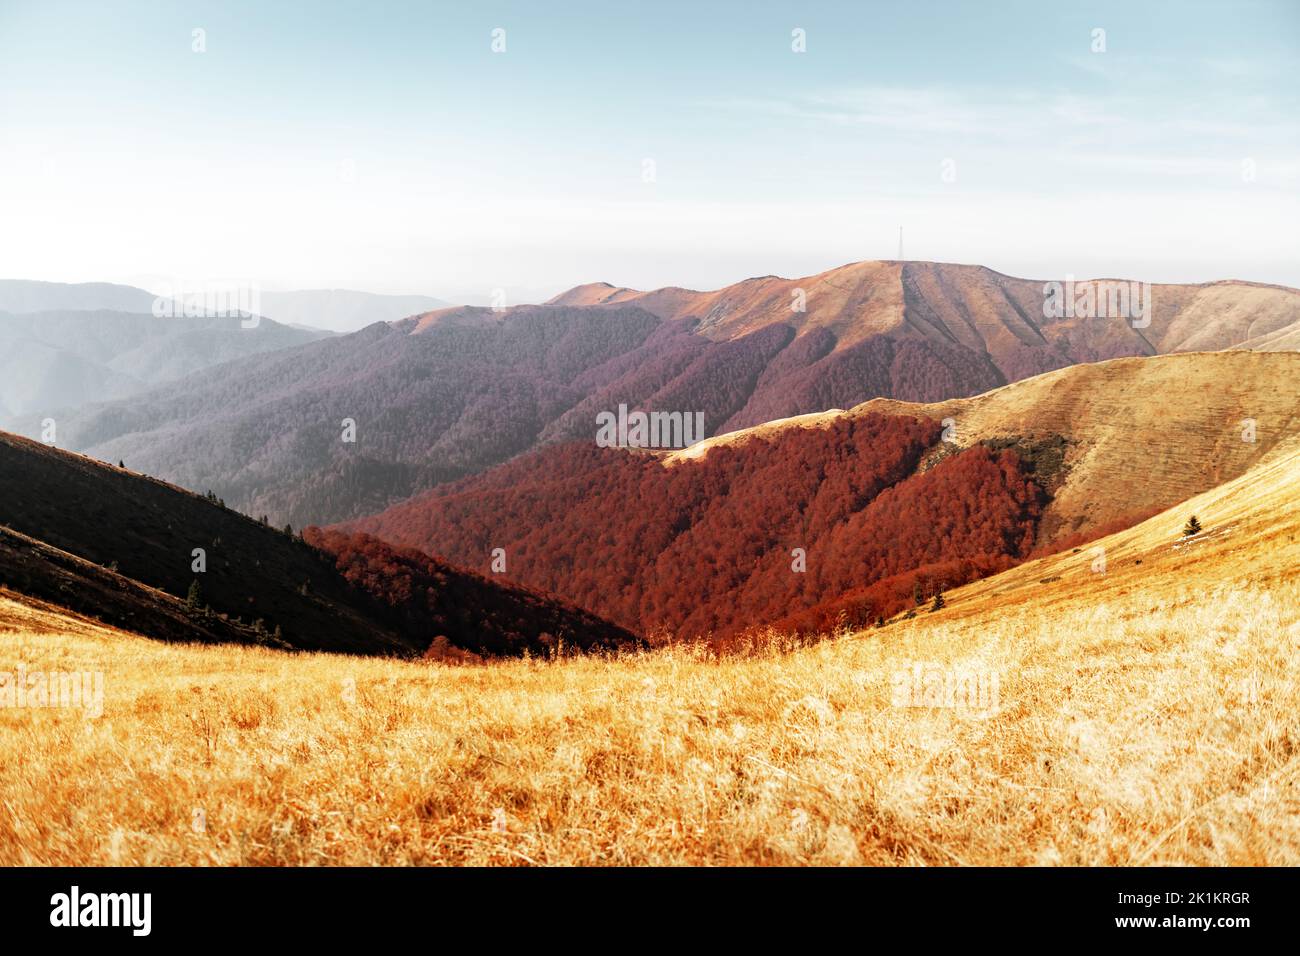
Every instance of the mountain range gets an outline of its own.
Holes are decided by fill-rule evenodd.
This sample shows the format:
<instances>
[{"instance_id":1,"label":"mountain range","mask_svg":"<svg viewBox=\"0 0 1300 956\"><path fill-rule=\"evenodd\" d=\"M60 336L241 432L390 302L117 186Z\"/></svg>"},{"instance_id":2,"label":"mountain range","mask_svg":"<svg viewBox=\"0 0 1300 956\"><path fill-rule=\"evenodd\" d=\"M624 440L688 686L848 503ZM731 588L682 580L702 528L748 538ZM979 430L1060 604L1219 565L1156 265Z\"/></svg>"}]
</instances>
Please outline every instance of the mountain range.
<instances>
[{"instance_id":1,"label":"mountain range","mask_svg":"<svg viewBox=\"0 0 1300 956\"><path fill-rule=\"evenodd\" d=\"M350 332L380 321L391 321L415 314L448 307L451 303L426 295L393 295L342 289L263 291L258 292L259 314L283 324L305 326L315 330ZM69 311L153 314L157 294L138 287L108 283L64 283L27 280L0 280L0 312L13 314Z\"/></svg>"},{"instance_id":2,"label":"mountain range","mask_svg":"<svg viewBox=\"0 0 1300 956\"><path fill-rule=\"evenodd\" d=\"M13 428L21 417L61 420L66 412L91 403L122 399L163 383L181 380L199 369L325 338L333 331L351 331L368 325L446 306L445 302L425 296L388 296L345 290L266 292L259 294L261 314L255 326L232 316L193 316L178 308L173 315L155 315L156 295L141 288L103 283L72 284L0 279L0 428Z\"/></svg>"},{"instance_id":3,"label":"mountain range","mask_svg":"<svg viewBox=\"0 0 1300 956\"><path fill-rule=\"evenodd\" d=\"M667 637L733 641L768 625L810 634L889 617L917 600L1115 531L1238 476L1298 433L1300 355L1286 348L1300 328L1300 292L1237 281L1192 286L1029 282L973 266L867 261L802 279L754 278L714 292L582 285L540 306L440 308L337 336L264 320L247 330L235 319L164 319L123 312L71 309L0 316L15 429L45 444L6 437L6 550L29 590L52 601L71 592L99 614L152 614L159 633L214 639L275 640L289 647L324 649L316 632L365 653L424 653L436 640L459 653L549 653L559 646L614 648ZM685 449L601 447L596 416L621 407L698 414L708 437ZM129 287L50 287L10 282L0 300L29 306L47 295L75 307L100 296L130 306ZM220 576L185 575L177 514L204 540L225 542ZM194 581L210 582L212 611L197 618L176 607ZM324 625L312 579L323 574L335 625ZM465 607L494 622L477 632Z\"/></svg>"},{"instance_id":4,"label":"mountain range","mask_svg":"<svg viewBox=\"0 0 1300 956\"><path fill-rule=\"evenodd\" d=\"M1211 349L1283 350L1300 331L1300 292L1280 287L1238 282L1143 287L1150 311L1142 317L1049 316L1047 283L1007 277L979 266L866 261L801 279L756 278L708 294L679 289L636 292L601 284L577 287L546 304L500 310L469 307L441 309L338 337L237 359L121 401L83 405L61 418L62 446L135 467L191 488L213 489L241 510L299 524L343 521L377 511L440 484L473 475L533 449L594 436L596 415L618 407L700 413L710 436L796 415L852 406L880 397L925 404L976 395L1043 372L1112 358ZM30 415L15 430L38 436L40 423ZM355 441L343 440L351 421Z\"/></svg>"}]
</instances>

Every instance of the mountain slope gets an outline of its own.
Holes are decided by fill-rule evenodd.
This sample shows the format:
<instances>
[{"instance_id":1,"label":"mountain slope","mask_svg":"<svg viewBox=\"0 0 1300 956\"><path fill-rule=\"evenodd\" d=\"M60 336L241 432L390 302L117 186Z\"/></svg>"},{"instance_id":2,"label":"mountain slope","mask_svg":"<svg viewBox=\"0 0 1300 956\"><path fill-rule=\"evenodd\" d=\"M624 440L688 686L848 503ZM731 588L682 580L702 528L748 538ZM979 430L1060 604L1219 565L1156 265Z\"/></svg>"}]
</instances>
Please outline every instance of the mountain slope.
<instances>
[{"instance_id":1,"label":"mountain slope","mask_svg":"<svg viewBox=\"0 0 1300 956\"><path fill-rule=\"evenodd\" d=\"M112 311L150 315L155 297L153 293L136 287L107 283L63 283L28 280L0 280L0 312L17 314L22 313L64 311Z\"/></svg>"},{"instance_id":2,"label":"mountain slope","mask_svg":"<svg viewBox=\"0 0 1300 956\"><path fill-rule=\"evenodd\" d=\"M940 422L950 419L957 448L980 442L1061 440L1061 478L1043 515L1043 534L1046 539L1103 526L1131 515L1150 513L1232 479L1300 434L1300 353L1260 353L1236 352L1190 353L1080 365L1015 383L972 398L921 405L877 399L851 409L769 423L754 429L716 437L672 456L677 460L709 454L711 448L746 441L751 434L769 439L788 428L824 427L839 420L867 414L920 415Z\"/></svg>"},{"instance_id":3,"label":"mountain slope","mask_svg":"<svg viewBox=\"0 0 1300 956\"><path fill-rule=\"evenodd\" d=\"M702 331L714 339L734 338L776 322L789 322L802 333L818 327L834 332L838 348L846 348L865 338L904 329L982 348L1003 369L1016 344L1033 347L1046 343L1070 349L1093 349L1099 353L1078 362L1132 354L1228 348L1300 321L1300 290L1230 279L1200 284L1151 284L1151 325L1126 329L1123 319L1044 316L1045 281L1011 277L982 266L912 261L866 261L852 263L812 276L790 279L772 276L753 278L706 293L673 287L644 292L600 283L578 286L551 299L550 304L575 306L636 305L664 319L700 318ZM1079 296L1087 285L1131 280L1077 280ZM803 292L804 311L793 310L797 290ZM1098 323L1103 338L1095 338L1087 323Z\"/></svg>"},{"instance_id":4,"label":"mountain slope","mask_svg":"<svg viewBox=\"0 0 1300 956\"><path fill-rule=\"evenodd\" d=\"M922 454L939 439L939 426L917 418L867 415L825 429L792 431L771 442L757 440L668 468L655 456L569 444L542 451L345 526L435 553L471 567L485 565L495 548L505 553L509 578L559 594L640 633L686 639L710 636L726 639L869 581L926 568L954 583L1001 568L1029 554L1045 494L1015 452L976 447L916 474Z\"/></svg>"},{"instance_id":5,"label":"mountain slope","mask_svg":"<svg viewBox=\"0 0 1300 956\"><path fill-rule=\"evenodd\" d=\"M335 547L326 551L176 487L0 432L0 585L163 639L268 643L291 648L411 656L439 643L480 654L548 653L558 640L585 649L636 643L631 635L563 603L370 542L349 566Z\"/></svg>"},{"instance_id":6,"label":"mountain slope","mask_svg":"<svg viewBox=\"0 0 1300 956\"><path fill-rule=\"evenodd\" d=\"M1137 328L1126 318L1044 318L1044 283L1009 278L980 267L868 261L797 281L765 277L706 294L673 289L641 294L605 286L581 287L545 306L521 306L503 311L465 307L440 310L339 338L198 373L180 384L70 415L60 432L64 446L112 461L120 459L191 488L212 488L240 509L298 523L339 521L373 512L432 486L476 473L535 448L595 437L597 415L619 407L702 414L706 434L714 435L793 415L852 405L879 396L924 403L981 394L1005 383L1078 363L1176 350L1204 342L1279 346L1300 319L1300 293L1244 283L1154 287L1149 326ZM357 442L341 442L343 419L357 422ZM806 312L791 311L795 289L806 293ZM20 431L36 437L39 421L23 420Z\"/></svg>"},{"instance_id":7,"label":"mountain slope","mask_svg":"<svg viewBox=\"0 0 1300 956\"><path fill-rule=\"evenodd\" d=\"M962 397L1065 366L1119 357L1246 347L1287 348L1300 324L1300 291L1232 280L1196 285L1152 284L1148 325L1139 317L1047 317L1045 281L1013 278L983 267L925 262L859 262L798 279L754 278L709 293L672 288L643 292L598 284L577 287L550 300L557 305L638 306L667 320L697 317L701 334L717 340L731 339L779 323L795 328L798 338L819 344L799 370L724 423L720 432L829 407L846 407L877 395L915 401L933 401L938 395L923 395L900 374L899 361L915 366L938 357L953 376L942 398ZM894 344L883 365L893 365L891 378L867 372L887 342ZM1075 296L1114 285L1116 280L1079 280ZM792 309L801 293L804 312Z\"/></svg>"},{"instance_id":8,"label":"mountain slope","mask_svg":"<svg viewBox=\"0 0 1300 956\"><path fill-rule=\"evenodd\" d=\"M1068 550L1029 562L949 592L946 608L931 619L935 624L963 626L998 616L1024 620L1086 610L1105 616L1110 602L1139 605L1158 615L1198 604L1205 595L1219 596L1193 627L1203 640L1218 641L1224 619L1253 608L1245 593L1252 590L1259 598L1277 590L1276 600L1282 600L1283 589L1300 586L1300 441L1292 440L1280 444L1244 473L1187 499L1134 526L1094 540L1084 548ZM1203 528L1195 535L1185 535L1185 525L1194 514ZM1285 610L1294 622L1300 607L1293 599ZM1292 623L1292 634L1300 638L1300 623ZM1267 607L1255 606L1256 614L1266 613Z\"/></svg>"},{"instance_id":9,"label":"mountain slope","mask_svg":"<svg viewBox=\"0 0 1300 956\"><path fill-rule=\"evenodd\" d=\"M105 711L119 745L110 746L78 716L0 710L1 863L20 865L420 865L729 865L1300 865L1298 674L1300 662L1300 460L1268 473L1274 457L1254 471L1101 544L1112 555L1105 575L1093 572L1091 550L1052 556L950 592L946 609L800 648L777 642L746 655L716 659L686 647L610 659L589 656L550 664L508 660L477 668L420 667L405 661L135 641L41 606L16 605L0 590L0 643L31 671L109 671ZM1179 530L1191 510L1203 518L1206 537L1189 545ZM918 671L946 692L929 699L905 693ZM189 825L195 807L210 807L210 839L195 839ZM198 722L239 745L207 746ZM165 767L151 760L159 740L170 742ZM375 801L376 767L383 769L383 801ZM359 707L337 692L351 681ZM954 686L995 690L981 699Z\"/></svg>"},{"instance_id":10,"label":"mountain slope","mask_svg":"<svg viewBox=\"0 0 1300 956\"><path fill-rule=\"evenodd\" d=\"M178 380L202 368L266 352L300 345L322 338L325 333L290 328L264 318L253 328L243 328L238 318L160 318L153 315L107 311L63 310L16 314L0 313L0 427L12 427L22 416L65 418L64 412L89 403L126 397L160 383Z\"/></svg>"},{"instance_id":11,"label":"mountain slope","mask_svg":"<svg viewBox=\"0 0 1300 956\"><path fill-rule=\"evenodd\" d=\"M1131 523L1242 473L1300 436L1300 354L1232 352L1186 354L1076 366L1004 387L977 398L923 406L876 400L851 411L816 414L715 438L664 456L572 444L542 451L346 525L474 567L495 547L506 550L512 579L556 592L643 634L666 628L681 637L735 634L858 591L853 617L863 621L896 611L898 601L919 589L925 596L1001 569L1039 549ZM1242 441L1241 418L1254 418L1254 441ZM794 549L802 549L807 567L796 569ZM886 590L864 591L888 579Z\"/></svg>"}]
</instances>

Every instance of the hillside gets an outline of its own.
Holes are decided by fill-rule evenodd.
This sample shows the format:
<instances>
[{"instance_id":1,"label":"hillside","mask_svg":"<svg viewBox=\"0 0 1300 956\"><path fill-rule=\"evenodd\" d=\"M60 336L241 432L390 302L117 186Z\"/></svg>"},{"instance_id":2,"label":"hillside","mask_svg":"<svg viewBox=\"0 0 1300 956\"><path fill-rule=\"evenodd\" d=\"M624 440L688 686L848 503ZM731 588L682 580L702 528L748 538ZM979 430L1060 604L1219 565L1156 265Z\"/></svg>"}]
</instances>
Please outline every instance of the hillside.
<instances>
[{"instance_id":1,"label":"hillside","mask_svg":"<svg viewBox=\"0 0 1300 956\"><path fill-rule=\"evenodd\" d=\"M1300 354L1230 352L1119 360L1057 371L973 398L923 407L879 400L846 412L810 416L713 438L681 452L661 456L573 444L545 450L345 525L473 567L484 565L492 548L505 548L511 579L556 593L639 632L729 638L755 625L785 623L811 630L826 629L843 610L852 625L894 613L917 592L925 596L1000 570L1034 553L1126 525L1238 475L1300 434ZM816 613L820 606L852 593L856 604ZM1242 441L1242 417L1255 418L1254 442ZM956 424L952 442L940 438L944 421ZM805 570L794 570L795 548L804 549ZM1151 417L1156 395L1162 415Z\"/></svg>"},{"instance_id":2,"label":"hillside","mask_svg":"<svg viewBox=\"0 0 1300 956\"><path fill-rule=\"evenodd\" d=\"M254 328L242 328L239 318L159 318L147 312L142 314L99 310L66 310L0 314L0 427L12 427L23 418L62 420L74 407L129 396L161 383L175 381L209 366L308 343L322 337L324 333L295 329L263 318Z\"/></svg>"},{"instance_id":3,"label":"hillside","mask_svg":"<svg viewBox=\"0 0 1300 956\"><path fill-rule=\"evenodd\" d=\"M924 404L980 394L1015 380L1083 362L1200 347L1224 348L1261 340L1284 345L1300 315L1300 292L1243 283L1154 287L1150 327L1135 330L1124 318L1043 320L1043 283L1009 278L978 266L862 262L803 280L755 279L710 294L671 289L645 293L583 286L545 306L444 309L281 353L252 357L189 376L184 383L81 410L62 421L61 446L139 468L191 488L211 488L240 510L298 524L340 521L374 512L444 482L472 475L541 446L593 439L596 415L619 407L701 413L706 434L714 435L793 415L849 407L878 396ZM807 312L790 311L795 287L807 292ZM357 442L341 442L343 419L357 422ZM38 438L40 420L33 415L16 430Z\"/></svg>"},{"instance_id":4,"label":"hillside","mask_svg":"<svg viewBox=\"0 0 1300 956\"><path fill-rule=\"evenodd\" d=\"M1294 866L1300 863L1296 671L1300 664L1300 459L1281 450L1241 477L1097 545L1110 555L1106 574L1095 573L1089 549L1032 562L950 593L946 609L799 648L773 642L743 655L716 658L686 647L609 659L498 663L469 669L241 647L160 646L0 594L0 644L31 669L107 670L106 721L87 721L77 712L0 710L1 864L377 865L1110 865ZM984 688L927 698L905 693L917 670L936 685ZM1204 521L1204 535L1187 542L1179 530L1192 511ZM194 808L205 809L205 831L193 833ZM165 767L149 750L167 741ZM378 767L385 799L375 800Z\"/></svg>"},{"instance_id":5,"label":"hillside","mask_svg":"<svg viewBox=\"0 0 1300 956\"><path fill-rule=\"evenodd\" d=\"M1008 380L1026 376L1015 364L1031 365L1030 354L1088 362L1123 355L1226 349L1281 330L1295 331L1300 320L1300 289L1223 279L1201 284L1152 284L1150 326L1137 328L1118 320L1044 316L1045 280L1013 278L982 266L916 261L867 261L852 263L812 276L789 279L773 276L751 278L714 291L702 292L672 287L643 292L598 282L573 288L550 299L550 304L574 306L638 306L664 319L699 318L702 332L714 339L735 338L776 322L790 323L801 334L817 328L833 332L839 351L871 336L906 331L958 343L988 354ZM1080 296L1087 284L1130 280L1077 278ZM797 290L804 293L806 310L798 313L791 308Z\"/></svg>"},{"instance_id":6,"label":"hillside","mask_svg":"<svg viewBox=\"0 0 1300 956\"><path fill-rule=\"evenodd\" d=\"M630 634L563 603L369 541L345 555L338 546L325 550L166 483L0 432L0 585L163 640L257 642L289 648L404 656L419 655L435 645L482 654L550 653L560 644L585 649L635 644Z\"/></svg>"},{"instance_id":7,"label":"hillside","mask_svg":"<svg viewBox=\"0 0 1300 956\"><path fill-rule=\"evenodd\" d=\"M922 405L884 400L869 401L846 412L838 410L781 421L713 438L668 457L671 462L709 455L714 448L744 443L754 436L770 440L790 429L829 427L845 418L874 414L920 415L938 422L952 419L956 448L983 442L1058 443L1058 478L1044 512L1041 539L1046 541L1159 510L1238 476L1278 448L1300 437L1300 354L1233 352L1170 355L1145 359L1122 359L1073 367L1012 384L975 397Z\"/></svg>"},{"instance_id":8,"label":"hillside","mask_svg":"<svg viewBox=\"0 0 1300 956\"><path fill-rule=\"evenodd\" d=\"M1044 317L1045 281L1013 278L983 267L925 262L859 262L800 279L760 277L707 293L674 288L643 292L600 284L578 287L551 300L561 305L640 307L666 320L697 317L700 332L714 340L730 340L779 323L794 328L803 353L778 369L782 380L757 389L749 402L717 430L726 431L832 407L847 407L876 396L923 402L971 395L1058 368L1120 357L1244 347L1277 350L1290 347L1300 330L1300 291L1230 280L1197 285L1151 285L1149 325L1124 318ZM795 294L802 291L806 311L792 311ZM1087 286L1116 280L1079 280L1076 298ZM937 362L944 371L930 367L919 383L918 371Z\"/></svg>"},{"instance_id":9,"label":"hillside","mask_svg":"<svg viewBox=\"0 0 1300 956\"><path fill-rule=\"evenodd\" d=\"M485 567L492 548L505 549L508 578L554 592L643 634L726 639L869 581L930 567L953 584L1001 568L1029 554L1045 494L1021 459L1012 451L976 447L917 474L921 456L939 440L939 426L915 418L866 415L827 429L794 431L775 441L723 448L701 460L669 468L654 456L573 444L546 450L344 526L438 554L456 563Z\"/></svg>"},{"instance_id":10,"label":"hillside","mask_svg":"<svg viewBox=\"0 0 1300 956\"><path fill-rule=\"evenodd\" d=\"M136 287L102 282L80 283L62 283L30 280L0 279L0 312L11 314L68 311L111 311L139 314L151 314L155 294Z\"/></svg>"}]
</instances>

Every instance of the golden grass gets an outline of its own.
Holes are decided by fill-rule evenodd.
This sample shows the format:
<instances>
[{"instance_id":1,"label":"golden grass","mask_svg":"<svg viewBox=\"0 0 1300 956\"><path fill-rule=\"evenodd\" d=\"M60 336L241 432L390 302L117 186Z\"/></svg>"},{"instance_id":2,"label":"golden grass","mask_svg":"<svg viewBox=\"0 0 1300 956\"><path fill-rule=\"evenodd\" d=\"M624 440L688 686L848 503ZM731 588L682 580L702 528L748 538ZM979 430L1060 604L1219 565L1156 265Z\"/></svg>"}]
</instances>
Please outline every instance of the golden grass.
<instances>
[{"instance_id":1,"label":"golden grass","mask_svg":"<svg viewBox=\"0 0 1300 956\"><path fill-rule=\"evenodd\" d=\"M166 646L0 596L0 668L104 670L105 714L96 721L69 710L0 710L0 864L1113 864L1294 865L1300 862L1300 702L1295 678L1300 647L1295 459L1102 542L1112 554L1105 576L1090 571L1091 551L1050 558L951 593L947 610L792 651L773 647L720 661L680 646L621 659L514 662L468 667L285 653L253 648ZM921 663L941 673L997 674L997 712L895 705L894 679ZM1194 509L1207 529L1194 545L1178 540L1177 525Z\"/></svg>"}]
</instances>

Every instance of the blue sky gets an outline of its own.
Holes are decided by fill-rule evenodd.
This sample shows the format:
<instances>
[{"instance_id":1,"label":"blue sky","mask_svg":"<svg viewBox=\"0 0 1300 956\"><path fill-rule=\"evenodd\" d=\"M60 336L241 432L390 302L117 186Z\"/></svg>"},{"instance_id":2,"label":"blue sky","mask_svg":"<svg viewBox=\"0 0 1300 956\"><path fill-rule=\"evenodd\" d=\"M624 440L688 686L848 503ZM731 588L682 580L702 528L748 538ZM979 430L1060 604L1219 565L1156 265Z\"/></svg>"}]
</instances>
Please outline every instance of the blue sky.
<instances>
[{"instance_id":1,"label":"blue sky","mask_svg":"<svg viewBox=\"0 0 1300 956\"><path fill-rule=\"evenodd\" d=\"M977 263L1028 277L1108 275L1177 282L1233 277L1300 285L1300 3L1087 3L84 3L0 1L0 275L67 281L254 280L270 288L335 286L473 298L503 287L518 301L587 281L711 288L757 274L804 275L857 259L894 258L901 224L908 257ZM806 31L806 53L792 52L793 29ZM505 29L505 53L490 49L495 28ZM206 52L194 52L193 30L205 30Z\"/></svg>"}]
</instances>

